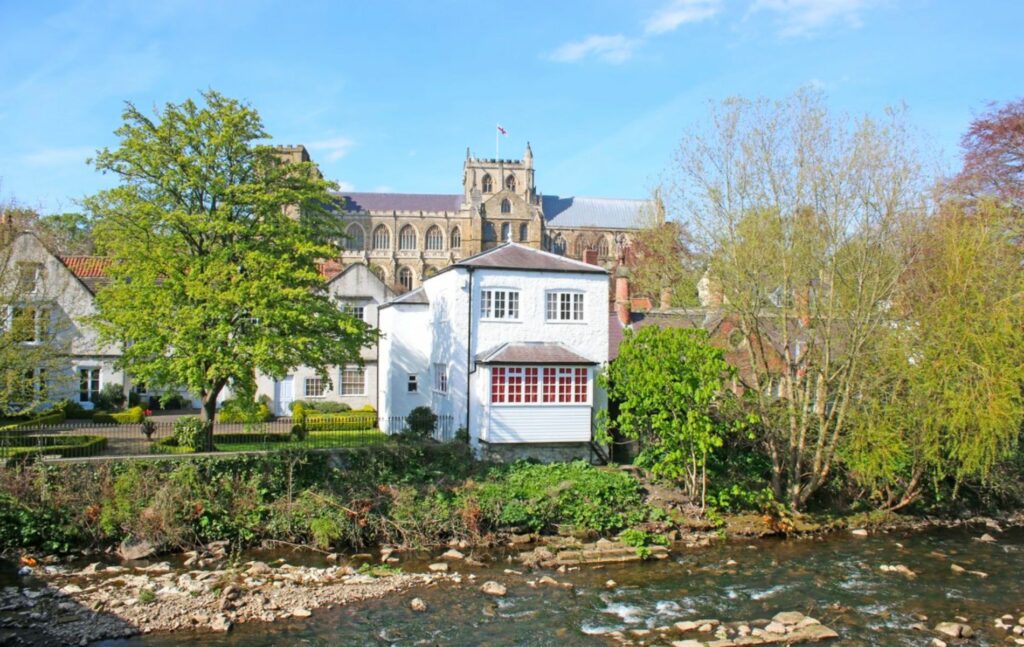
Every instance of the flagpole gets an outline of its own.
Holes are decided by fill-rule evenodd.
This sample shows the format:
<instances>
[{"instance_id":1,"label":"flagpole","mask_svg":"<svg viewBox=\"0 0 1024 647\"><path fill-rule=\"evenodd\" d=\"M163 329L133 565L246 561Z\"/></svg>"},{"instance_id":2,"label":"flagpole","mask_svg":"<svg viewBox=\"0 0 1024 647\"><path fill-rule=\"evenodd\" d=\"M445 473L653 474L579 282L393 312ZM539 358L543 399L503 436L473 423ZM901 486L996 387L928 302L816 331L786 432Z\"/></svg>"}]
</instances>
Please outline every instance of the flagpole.
<instances>
[{"instance_id":1,"label":"flagpole","mask_svg":"<svg viewBox=\"0 0 1024 647\"><path fill-rule=\"evenodd\" d=\"M495 133L496 143L496 159L500 159L499 147L500 137L500 130L496 127Z\"/></svg>"}]
</instances>

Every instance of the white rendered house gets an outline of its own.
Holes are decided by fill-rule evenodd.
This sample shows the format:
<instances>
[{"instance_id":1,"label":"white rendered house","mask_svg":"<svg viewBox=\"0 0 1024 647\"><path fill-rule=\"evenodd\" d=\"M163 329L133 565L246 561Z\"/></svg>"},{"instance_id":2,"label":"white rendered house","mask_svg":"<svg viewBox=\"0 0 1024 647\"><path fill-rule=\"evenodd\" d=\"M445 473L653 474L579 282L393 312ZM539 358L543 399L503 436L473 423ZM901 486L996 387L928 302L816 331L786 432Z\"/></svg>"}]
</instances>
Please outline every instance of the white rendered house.
<instances>
[{"instance_id":1,"label":"white rendered house","mask_svg":"<svg viewBox=\"0 0 1024 647\"><path fill-rule=\"evenodd\" d=\"M416 406L428 406L440 416L452 416L455 427L467 428L472 446L480 453L499 458L530 456L551 459L590 458L594 412L605 406L605 395L596 387L595 374L608 360L608 273L604 268L513 243L508 243L460 261L424 281L422 286L382 306L379 311L380 343L379 405L382 420L405 416Z\"/></svg>"}]
</instances>

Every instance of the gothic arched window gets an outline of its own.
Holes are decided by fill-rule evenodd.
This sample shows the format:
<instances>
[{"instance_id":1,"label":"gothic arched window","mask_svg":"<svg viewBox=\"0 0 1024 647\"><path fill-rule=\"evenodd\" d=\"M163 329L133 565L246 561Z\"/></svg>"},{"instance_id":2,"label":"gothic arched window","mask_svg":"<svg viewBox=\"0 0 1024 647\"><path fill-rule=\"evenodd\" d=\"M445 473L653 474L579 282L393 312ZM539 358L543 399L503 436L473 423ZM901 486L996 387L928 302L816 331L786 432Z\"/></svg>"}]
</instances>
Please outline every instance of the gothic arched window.
<instances>
[{"instance_id":1,"label":"gothic arched window","mask_svg":"<svg viewBox=\"0 0 1024 647\"><path fill-rule=\"evenodd\" d=\"M386 281L386 272L384 268L378 265L370 265L370 271L382 281Z\"/></svg>"},{"instance_id":2,"label":"gothic arched window","mask_svg":"<svg viewBox=\"0 0 1024 647\"><path fill-rule=\"evenodd\" d=\"M399 239L399 250L416 250L417 238L416 230L410 225L406 225L400 230Z\"/></svg>"},{"instance_id":3,"label":"gothic arched window","mask_svg":"<svg viewBox=\"0 0 1024 647\"><path fill-rule=\"evenodd\" d=\"M413 279L413 272L409 267L403 266L398 269L397 278L398 282L402 289L406 291L411 290Z\"/></svg>"},{"instance_id":4,"label":"gothic arched window","mask_svg":"<svg viewBox=\"0 0 1024 647\"><path fill-rule=\"evenodd\" d=\"M501 213L506 214L511 213L511 202L507 199L503 199L501 203L501 208L500 206Z\"/></svg>"},{"instance_id":5,"label":"gothic arched window","mask_svg":"<svg viewBox=\"0 0 1024 647\"><path fill-rule=\"evenodd\" d=\"M439 227L435 226L431 226L426 233L426 249L432 251L439 251L443 249L444 243L444 237Z\"/></svg>"},{"instance_id":6,"label":"gothic arched window","mask_svg":"<svg viewBox=\"0 0 1024 647\"><path fill-rule=\"evenodd\" d=\"M519 239L522 243L528 239L528 225L524 223L519 225Z\"/></svg>"},{"instance_id":7,"label":"gothic arched window","mask_svg":"<svg viewBox=\"0 0 1024 647\"><path fill-rule=\"evenodd\" d=\"M451 232L450 239L450 249L455 250L461 250L461 233L459 227L455 227Z\"/></svg>"},{"instance_id":8,"label":"gothic arched window","mask_svg":"<svg viewBox=\"0 0 1024 647\"><path fill-rule=\"evenodd\" d=\"M566 251L566 242L560 233L556 235L552 243L551 249L552 253L560 255L565 255Z\"/></svg>"},{"instance_id":9,"label":"gothic arched window","mask_svg":"<svg viewBox=\"0 0 1024 647\"><path fill-rule=\"evenodd\" d=\"M516 187L516 181L514 175L509 174L505 180L505 188L509 191L515 192Z\"/></svg>"},{"instance_id":10,"label":"gothic arched window","mask_svg":"<svg viewBox=\"0 0 1024 647\"><path fill-rule=\"evenodd\" d=\"M491 177L489 174L485 174L482 179L481 185L483 193L491 193L493 190L493 182Z\"/></svg>"},{"instance_id":11,"label":"gothic arched window","mask_svg":"<svg viewBox=\"0 0 1024 647\"><path fill-rule=\"evenodd\" d=\"M363 228L358 224L354 223L349 225L346 231L345 249L352 251L362 251L365 246L365 234Z\"/></svg>"},{"instance_id":12,"label":"gothic arched window","mask_svg":"<svg viewBox=\"0 0 1024 647\"><path fill-rule=\"evenodd\" d=\"M608 258L610 255L610 245L607 237L601 236L598 241L596 249L599 257L602 258Z\"/></svg>"},{"instance_id":13,"label":"gothic arched window","mask_svg":"<svg viewBox=\"0 0 1024 647\"><path fill-rule=\"evenodd\" d=\"M390 249L390 233L388 229L385 225L378 225L374 230L372 239L373 249L376 250L383 250Z\"/></svg>"},{"instance_id":14,"label":"gothic arched window","mask_svg":"<svg viewBox=\"0 0 1024 647\"><path fill-rule=\"evenodd\" d=\"M503 223L501 227L501 242L509 242L510 238L511 227L509 223Z\"/></svg>"},{"instance_id":15,"label":"gothic arched window","mask_svg":"<svg viewBox=\"0 0 1024 647\"><path fill-rule=\"evenodd\" d=\"M585 239L582 235L577 237L574 243L573 250L573 256L578 258L582 258L585 250L588 246Z\"/></svg>"},{"instance_id":16,"label":"gothic arched window","mask_svg":"<svg viewBox=\"0 0 1024 647\"><path fill-rule=\"evenodd\" d=\"M484 242L492 242L496 239L496 234L495 229L493 223L487 222L483 224L483 236Z\"/></svg>"}]
</instances>

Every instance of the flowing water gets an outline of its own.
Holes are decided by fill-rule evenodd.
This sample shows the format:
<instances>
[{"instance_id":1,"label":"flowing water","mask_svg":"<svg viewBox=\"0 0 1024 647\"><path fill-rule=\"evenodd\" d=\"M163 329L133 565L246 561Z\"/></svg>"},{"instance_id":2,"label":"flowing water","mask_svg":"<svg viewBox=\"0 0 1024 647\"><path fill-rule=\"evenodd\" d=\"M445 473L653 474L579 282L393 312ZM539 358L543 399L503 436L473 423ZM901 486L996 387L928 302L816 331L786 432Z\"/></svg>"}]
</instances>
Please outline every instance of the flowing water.
<instances>
[{"instance_id":1,"label":"flowing water","mask_svg":"<svg viewBox=\"0 0 1024 647\"><path fill-rule=\"evenodd\" d=\"M614 645L609 631L652 628L699 618L744 621L770 617L780 611L800 610L839 632L841 645L927 645L935 634L911 627L925 616L927 627L963 616L978 634L970 645L1006 644L1007 632L993 627L994 619L1008 612L1018 618L1024 611L1024 528L995 533L999 541L990 544L975 540L985 528L909 533L884 533L861 539L844 534L815 539L738 541L698 550L676 552L670 560L547 573L574 588L530 587L525 583L546 573L529 571L520 576L503 572L515 564L504 563L485 569L460 568L464 573L477 572L477 581L426 589L331 610L317 610L311 620L239 625L228 635L152 635L105 644L123 646L163 646L195 644L242 646L303 645ZM489 578L508 585L508 596L495 599L478 592L479 584ZM881 565L905 565L915 572L916 577L880 570ZM409 610L409 599L420 596L429 606L424 614ZM988 577L951 571L952 564L987 573ZM611 590L604 586L609 578L618 582Z\"/></svg>"}]
</instances>

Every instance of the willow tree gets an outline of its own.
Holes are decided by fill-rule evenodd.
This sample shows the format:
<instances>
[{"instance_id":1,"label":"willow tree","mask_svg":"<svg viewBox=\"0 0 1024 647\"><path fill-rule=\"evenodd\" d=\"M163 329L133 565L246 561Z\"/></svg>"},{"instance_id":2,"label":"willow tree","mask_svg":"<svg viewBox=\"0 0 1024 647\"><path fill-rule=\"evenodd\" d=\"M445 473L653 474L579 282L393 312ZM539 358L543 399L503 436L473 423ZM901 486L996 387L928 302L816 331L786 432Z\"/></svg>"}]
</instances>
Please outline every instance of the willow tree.
<instances>
[{"instance_id":1,"label":"willow tree","mask_svg":"<svg viewBox=\"0 0 1024 647\"><path fill-rule=\"evenodd\" d=\"M842 453L851 472L887 508L899 509L915 502L928 484L948 479L957 486L966 479L988 480L996 466L1016 449L1024 416L1024 329L1024 276L1020 263L1020 224L1012 208L982 199L968 210L952 201L926 220L913 240L918 252L901 281L893 307L893 330L873 372L877 379L874 397L862 400L857 408L857 432Z\"/></svg>"},{"instance_id":2,"label":"willow tree","mask_svg":"<svg viewBox=\"0 0 1024 647\"><path fill-rule=\"evenodd\" d=\"M268 136L255 109L209 90L200 106L191 100L166 106L151 119L129 103L124 111L117 149L101 149L93 162L98 170L114 174L120 183L86 201L95 218L95 235L102 252L115 259L109 271L110 284L98 293L96 325L104 341L121 343L125 349L119 363L148 385L182 387L200 396L209 447L217 398L229 383L247 387L255 371L281 376L300 364L315 367L326 381L327 366L359 361L359 352L373 337L366 325L342 311L327 293L317 263L338 253L327 241L331 223L329 185L311 163L284 163L271 147L258 144Z\"/></svg>"},{"instance_id":3,"label":"willow tree","mask_svg":"<svg viewBox=\"0 0 1024 647\"><path fill-rule=\"evenodd\" d=\"M820 93L801 91L782 101L730 99L713 109L711 123L682 139L674 167L672 205L697 239L721 298L723 312L741 332L747 358L739 374L750 406L760 420L759 440L772 463L772 489L779 500L798 510L827 481L836 464L837 451L851 431L851 405L866 383L867 360L889 329L887 311L909 257L900 240L905 223L921 214L923 196L920 166L900 111L889 110L882 119L854 119L829 113Z\"/></svg>"}]
</instances>

